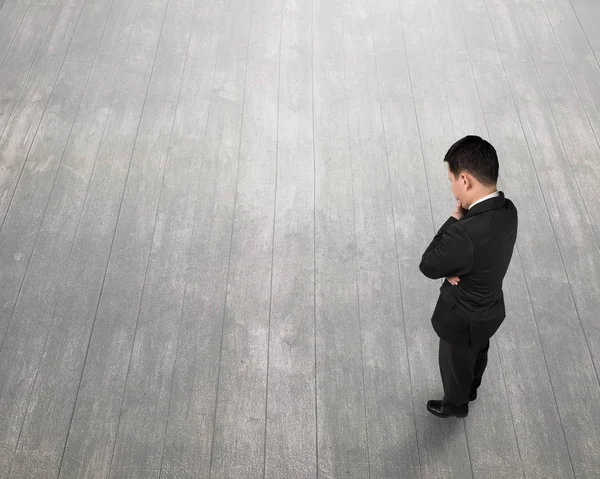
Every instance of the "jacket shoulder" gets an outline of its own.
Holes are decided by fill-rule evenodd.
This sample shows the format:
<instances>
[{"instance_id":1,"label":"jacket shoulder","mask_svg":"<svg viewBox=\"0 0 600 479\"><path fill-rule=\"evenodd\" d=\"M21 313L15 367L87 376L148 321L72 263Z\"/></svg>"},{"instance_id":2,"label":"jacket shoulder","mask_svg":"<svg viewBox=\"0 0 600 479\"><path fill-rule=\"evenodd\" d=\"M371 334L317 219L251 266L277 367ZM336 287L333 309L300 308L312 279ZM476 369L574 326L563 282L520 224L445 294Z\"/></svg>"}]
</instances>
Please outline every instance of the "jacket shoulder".
<instances>
[{"instance_id":1,"label":"jacket shoulder","mask_svg":"<svg viewBox=\"0 0 600 479\"><path fill-rule=\"evenodd\" d=\"M506 207L507 209L511 209L515 211L517 211L516 205L514 203L511 199L507 198L505 198L506 202Z\"/></svg>"}]
</instances>

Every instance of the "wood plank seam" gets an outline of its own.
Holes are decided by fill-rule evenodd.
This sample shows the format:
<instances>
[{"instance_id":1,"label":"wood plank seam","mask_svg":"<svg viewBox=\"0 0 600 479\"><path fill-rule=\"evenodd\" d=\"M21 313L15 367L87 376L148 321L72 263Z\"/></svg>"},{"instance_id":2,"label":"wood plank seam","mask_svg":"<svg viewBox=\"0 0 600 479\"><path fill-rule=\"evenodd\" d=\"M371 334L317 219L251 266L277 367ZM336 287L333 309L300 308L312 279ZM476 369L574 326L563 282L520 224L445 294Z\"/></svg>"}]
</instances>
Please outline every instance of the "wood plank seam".
<instances>
[{"instance_id":1,"label":"wood plank seam","mask_svg":"<svg viewBox=\"0 0 600 479\"><path fill-rule=\"evenodd\" d=\"M573 11L574 14L583 33L589 46L590 50L595 61L599 68L600 68L600 62L593 47L591 42L590 41L586 31L583 26L581 22L581 20L571 0L568 0L570 7Z\"/></svg>"},{"instance_id":2,"label":"wood plank seam","mask_svg":"<svg viewBox=\"0 0 600 479\"><path fill-rule=\"evenodd\" d=\"M361 369L362 391L365 430L368 478L371 479L371 468L370 449L368 425L367 402L365 392L365 374L364 365L365 361L364 354L364 331L361 319L361 309L358 259L358 246L354 247L354 268L356 276L356 290L357 312L358 325L361 362ZM350 123L348 93L347 84L348 84L347 67L346 43L343 40L342 54L344 69L344 95L346 107L347 129L348 149L351 161L349 163L351 178L350 182L352 198L354 245L357 245L357 240L358 236L356 226L356 207L355 203L356 199L354 180L354 171L352 159L352 147L350 137ZM346 22L342 22L342 36L345 37L347 33L344 27L349 27Z\"/></svg>"},{"instance_id":3,"label":"wood plank seam","mask_svg":"<svg viewBox=\"0 0 600 479\"><path fill-rule=\"evenodd\" d=\"M192 17L192 21L188 38L185 57L178 89L175 111L168 142L167 153L167 157L165 163L164 170L166 170L169 159L169 154L171 147L172 135L175 123L178 108L181 96L181 89L183 82L184 75L187 62L197 8L199 0L194 0L194 7ZM176 345L175 352L175 357L173 363L173 370L171 374L172 378L169 397L169 401L163 436L163 440L160 465L158 477L162 477L164 454L168 428L172 397L175 369L177 364L178 348ZM177 336L179 340L181 327L181 317L184 313L184 309L183 305L185 302L187 287L187 279L182 296L182 305ZM158 218L159 207L157 207L154 223L155 230ZM192 245L192 241L190 241L187 257L189 258ZM162 180L158 198L160 198L164 181ZM147 272L151 254L148 254L148 260L146 268ZM153 248L153 241L151 242L150 252ZM152 235L154 241L154 230ZM144 284L147 281L145 277ZM204 138L206 138L206 129L205 134ZM141 296L143 299L143 292Z\"/></svg>"},{"instance_id":4,"label":"wood plank seam","mask_svg":"<svg viewBox=\"0 0 600 479\"><path fill-rule=\"evenodd\" d=\"M543 1L541 1L540 4L546 16L554 38L559 48L559 52L568 72L579 101L585 114L588 124L593 134L599 150L600 150L600 142L597 134L593 126L586 108L575 82L571 69L567 62L561 45L556 34L555 28L551 20ZM593 49L591 52L594 58L599 74L600 72L600 67L593 51ZM600 243L598 243L598 238L595 232L594 234L600 249Z\"/></svg>"},{"instance_id":5,"label":"wood plank seam","mask_svg":"<svg viewBox=\"0 0 600 479\"><path fill-rule=\"evenodd\" d=\"M31 0L29 0L29 3L27 8L24 13L23 17L22 17L10 43L2 60L0 63L0 71L1 71L5 61L11 49L18 32L29 9L31 2ZM0 10L4 5L4 0L0 3Z\"/></svg>"},{"instance_id":6,"label":"wood plank seam","mask_svg":"<svg viewBox=\"0 0 600 479\"><path fill-rule=\"evenodd\" d=\"M19 174L19 178L16 183L11 196L7 210L7 214L4 215L0 224L0 230L1 232L4 225L5 220L8 215L8 211L9 211L17 189L19 182L24 170L27 163L27 159L29 158L29 154L33 146L34 142L36 136L43 117L44 117L46 110L48 104L52 93L50 93L42 114L38 123L38 125L36 129L36 132L33 137L34 139L29 146L27 155ZM9 327L12 320L12 315L11 313L11 318L6 328L6 331L0 343L0 351L1 351L4 344L5 339L8 332ZM54 84L52 90L54 90L54 86L55 87L65 62L67 54L65 53L59 72L54 82ZM15 308L13 308L13 314L21 291L21 287L23 286L24 279L26 275L26 271L21 284L21 285L20 289L19 287L19 292L17 296L17 301L15 301ZM78 17L77 24L78 24L81 17L81 13L83 12L83 6ZM74 34L76 28L74 28L72 36L71 34L71 38L69 41L69 46ZM30 72L33 67L35 60L34 61L30 70ZM41 47L41 42L40 44L40 48L38 48L38 54ZM29 260L30 262L33 255L34 254L32 254ZM24 87L25 84L27 80L24 81L23 86ZM43 222L43 219L40 225L40 229ZM84 6L87 1L87 0L84 1ZM36 244L37 242L37 235L36 237ZM35 249L35 242L34 244L34 251ZM50 24L51 20L47 23ZM68 47L66 51L68 52ZM90 70L90 75L91 73L91 68ZM21 91L22 92L23 89L22 87ZM20 94L19 92L19 97L21 94L21 93ZM0 135L1 138L3 136L1 135ZM37 59L37 55L36 53L36 57ZM65 144L65 148L66 150L66 146ZM39 235L39 231L38 229L38 233ZM7 124L8 126L8 121ZM57 171L58 173L58 168ZM29 262L28 265L29 267Z\"/></svg>"},{"instance_id":7,"label":"wood plank seam","mask_svg":"<svg viewBox=\"0 0 600 479\"><path fill-rule=\"evenodd\" d=\"M593 226L594 223L591 217L577 177L573 171L573 167L563 140L563 135L557 121L552 104L549 99L544 83L540 75L539 71L533 50L526 35L524 35L530 54L531 59L536 71L538 82L541 87L546 103L551 114L552 120L556 128L562 146L562 150L569 165L574 181L577 186L577 190L589 224L592 225L591 230L597 246L600 253L600 242ZM578 91L570 70L562 52L560 45L557 41L563 62L571 80L573 88L576 94L596 143L599 149L596 153L600 153L600 145L597 138L584 105ZM524 31L524 27L519 15L517 15L518 20L521 30ZM551 23L549 23L554 35L554 30ZM544 9L543 2L540 3ZM598 375L596 371L597 380Z\"/></svg>"},{"instance_id":8,"label":"wood plank seam","mask_svg":"<svg viewBox=\"0 0 600 479\"><path fill-rule=\"evenodd\" d=\"M237 199L237 193L239 177L240 154L241 150L242 135L242 131L244 112L247 80L248 60L248 56L250 45L250 40L254 7L254 0L251 0L248 31L248 35L244 71L244 84L242 96L242 103L240 123L240 132L238 145L237 162L236 182L234 198L234 202L232 218L231 235L228 258L226 291L224 300L220 350L219 355L219 364L217 374L217 391L216 395L210 456L209 465L209 473L212 474L217 416L219 399L220 379L223 344L225 328L225 322L227 307L227 303L231 261L235 219L235 214Z\"/></svg>"},{"instance_id":9,"label":"wood plank seam","mask_svg":"<svg viewBox=\"0 0 600 479\"><path fill-rule=\"evenodd\" d=\"M398 247L396 222L394 208L394 197L392 189L390 164L388 146L385 131L385 124L383 116L383 109L381 95L381 84L379 70L379 65L377 56L376 43L373 23L371 23L371 34L375 64L375 69L381 126L382 130L388 177L388 183L392 216L392 221L394 233L394 242L400 299L402 314L402 319L404 338L404 344L408 368L409 378L409 384L411 391L413 424L414 424L416 436L415 440L419 462L419 475L422 476L416 418L416 409L414 395L409 351L408 350L408 340L405 319L406 315L403 296L402 277L400 261L398 254L399 245ZM372 1L368 1L370 15L372 16ZM406 56L407 63L408 65L408 56Z\"/></svg>"},{"instance_id":10,"label":"wood plank seam","mask_svg":"<svg viewBox=\"0 0 600 479\"><path fill-rule=\"evenodd\" d=\"M318 350L317 345L317 290L316 243L316 180L317 176L316 171L316 150L314 92L314 0L311 0L311 102L312 124L312 141L313 163L313 329L314 335L313 339L314 351L314 386L315 396L314 400L315 410L315 464L317 475L319 470L319 426L318 403L318 367L317 354Z\"/></svg>"},{"instance_id":11,"label":"wood plank seam","mask_svg":"<svg viewBox=\"0 0 600 479\"><path fill-rule=\"evenodd\" d=\"M55 14L57 14L58 8L54 7L56 8L52 14L49 18L45 28L42 36L42 40L37 48L36 53L20 88L18 93L14 104L9 115L9 119L3 128L0 134L0 138L2 138L10 122L10 117L11 117L17 103L21 96L28 79L35 64L37 60L40 51L49 26L51 24ZM10 51L10 50L10 48L7 52L5 59ZM4 222L4 221L1 222L0 230ZM31 5L29 5L27 12L28 12ZM24 19L27 14L26 12ZM16 39L16 33L15 36ZM14 37L13 40L14 43ZM12 47L12 41L11 44Z\"/></svg>"},{"instance_id":12,"label":"wood plank seam","mask_svg":"<svg viewBox=\"0 0 600 479\"><path fill-rule=\"evenodd\" d=\"M22 83L5 125L0 134L0 139L4 136L18 102L21 97L34 66L37 60L43 44L43 40L54 17L60 10L56 7L56 9L50 17L46 26L40 43L37 49L36 54L29 68L26 76ZM21 178L34 141L32 140L30 144L22 166L20 170L9 201L7 209L0 222L0 232L2 231L6 218L8 212L11 206ZM36 131L32 138L35 139L42 119L45 113L51 94L50 94L43 111L39 119ZM67 55L65 51L62 63L52 89L53 91L62 70ZM85 0L78 17L77 22L78 25L84 7L87 0ZM74 35L75 28L68 43L70 44Z\"/></svg>"},{"instance_id":13,"label":"wood plank seam","mask_svg":"<svg viewBox=\"0 0 600 479\"><path fill-rule=\"evenodd\" d=\"M280 108L281 69L281 58L283 31L283 24L285 0L281 0L280 7L280 29L279 48L277 100L277 115L275 165L275 179L274 202L273 225L272 231L271 254L270 279L269 312L267 330L267 351L266 374L266 383L264 439L264 444L263 449L264 453L263 464L263 477L266 477L267 446L268 418L269 367L270 363L271 327L271 323L273 299L273 271L275 247L275 230L277 206L278 167L279 153L279 130Z\"/></svg>"},{"instance_id":14,"label":"wood plank seam","mask_svg":"<svg viewBox=\"0 0 600 479\"><path fill-rule=\"evenodd\" d=\"M400 27L402 32L402 38L404 49L405 58L407 66L410 88L416 127L418 132L420 151L420 155L426 177L427 179L427 163L425 160L425 154L423 146L423 142L421 132L421 128L418 116L411 70L405 31L405 23L402 11L401 0L397 0L397 4L401 23ZM429 182L425 180L429 210L429 214L431 221L431 230L433 235L435 232L435 223L433 211L433 204L430 191ZM419 444L419 438L416 417L416 409L414 401L414 393L411 386L411 394L413 397L413 408L415 412L415 428L417 432L417 448L419 452L419 464L422 478L423 468L421 453L422 444ZM410 365L410 356L407 344L407 357ZM406 335L406 324L405 326L405 337Z\"/></svg>"},{"instance_id":15,"label":"wood plank seam","mask_svg":"<svg viewBox=\"0 0 600 479\"><path fill-rule=\"evenodd\" d=\"M23 418L16 443L15 448L15 452L17 452L20 441L23 426L27 417L27 412L29 409L29 405L34 388L37 380L37 375L39 370L39 366L36 371L32 385L29 392L26 406L25 410L26 412L23 416ZM37 244L37 236L35 241L25 274L24 274L16 301L15 302L15 306L13 309L13 314L11 314L11 319L10 319L6 329L6 333L4 335L0 344L0 352L4 344L5 339L8 334L9 327L13 317L14 311L19 298L26 274L28 268L35 249L35 244ZM64 57L60 67L59 72L54 82L53 91L57 82L65 62L69 48L78 24L80 20L83 9L87 0L85 0L77 19L76 26L73 30L73 32L71 35L67 49L65 51ZM37 127L35 136L33 137L37 136L37 132L41 123L42 118L43 118L48 104L50 99L51 94L50 94L47 102ZM27 156L20 173L19 178L20 178L22 174L25 167L26 162L32 147L34 143L32 140ZM44 344L44 350L45 352L47 342L51 328L51 327L47 330L46 338ZM7 212L10 208L10 204L11 204L18 185L18 181L15 186ZM15 455L13 452L13 456L11 460L10 470L12 471L12 468L14 464ZM89 72L88 77L86 81L86 86L90 76L91 76L92 69L91 67ZM42 42L41 42L36 55L36 60L41 48ZM58 295L54 306L54 310L55 310L58 303ZM2 225L0 225L0 231L4 223L4 221L7 215L5 215L2 222ZM28 76L32 69L35 62L35 58L29 71ZM43 218L41 223L40 221L40 227L38 230L38 237L39 235L39 231L43 222ZM49 24L51 23L51 19L50 19L47 26L45 31L46 32ZM45 209L44 217L47 210L48 202ZM83 93L79 104L80 105L83 98ZM65 150L68 143L68 141L65 145ZM57 174L54 181L58 175L58 168L57 170ZM25 84L27 80L24 81L23 88ZM73 126L72 124L71 131L72 131ZM72 249L73 244L70 248ZM46 36L44 32L44 37ZM22 87L21 93L23 89ZM64 156L64 150L63 153ZM61 159L62 162L62 156ZM54 317L54 311L53 315Z\"/></svg>"},{"instance_id":16,"label":"wood plank seam","mask_svg":"<svg viewBox=\"0 0 600 479\"><path fill-rule=\"evenodd\" d=\"M50 190L49 198L51 198L54 190L60 169L63 165L62 161L72 135L73 130L77 116L81 107L89 81L93 71L95 63L95 58L88 74L84 88L84 92L81 97L73 123L71 127L60 158L53 181L53 184ZM17 301L15 301L15 308L17 302L26 277L29 265L33 257L33 253L35 250L37 243L37 239L41 230L43 224L46 217L48 207L51 202L47 201L41 221L36 234L36 238L33 245L28 261L20 286L17 293ZM0 350L1 352L8 329L11 320L10 319L5 332L0 343ZM111 11L115 0L111 0L111 8L109 9L109 13L107 17L107 21ZM23 167L24 169L28 160L29 154ZM7 210L7 215L4 217L8 216L8 212L10 209L10 204ZM32 148L35 141L35 138L32 142ZM17 191L18 183L15 188L15 192ZM106 21L103 33L106 27L107 22ZM76 28L73 31L73 35L75 34ZM57 80L57 82L60 77L60 72ZM65 59L68 54L68 48L67 51ZM45 111L41 118L43 119ZM0 231L2 229L0 226ZM97 50L98 52L99 46Z\"/></svg>"},{"instance_id":17,"label":"wood plank seam","mask_svg":"<svg viewBox=\"0 0 600 479\"><path fill-rule=\"evenodd\" d=\"M137 140L142 119L146 104L149 89L154 71L156 60L158 50L162 36L164 25L164 21L167 13L170 0L167 0L167 4L164 9L159 37L154 50L153 60L150 75L147 82L143 105L139 117L132 149L129 160L127 173L125 179L117 216L117 224L119 219L128 180L131 168L131 161ZM92 326L92 333L94 327L103 290L106 277L107 268L112 254L112 250L116 233L116 223L115 226L107 259L98 300ZM116 438L118 437L119 421L117 424L117 432L115 435L115 441L113 447L113 455L116 444ZM90 339L89 339L86 351L86 359L91 341L92 334L90 334ZM82 376L85 369L85 365L82 369ZM125 388L123 392L123 399L125 395ZM73 412L74 414L76 402L73 408ZM109 467L109 477L111 471ZM112 467L112 458L110 467ZM139 316L139 308L138 310L138 318ZM136 323L136 331L137 329L137 321Z\"/></svg>"},{"instance_id":18,"label":"wood plank seam","mask_svg":"<svg viewBox=\"0 0 600 479\"><path fill-rule=\"evenodd\" d=\"M99 296L98 297L98 302L96 306L96 311L95 311L91 329L86 348L83 364L81 369L81 373L79 381L79 385L77 391L69 423L67 436L65 439L65 444L63 448L63 454L61 458L59 469L59 477L61 473L63 464L64 454L65 454L73 419L79 397L80 390L83 376L86 369L89 350L94 333L94 329L101 301L108 264L112 255L112 250L117 229L115 225L115 227L112 240L107 262L107 267L105 271ZM138 133L140 127L143 115L143 107L142 109L142 113L140 116L140 122L138 126ZM115 1L113 0L111 2L111 8L107 17L107 21L110 16L110 12ZM148 91L152 78L152 73L148 82L147 92ZM167 161L165 161L162 178L164 178L164 170L166 169ZM123 196L125 192L125 188L127 184L127 179L124 184ZM160 43L160 36L157 44L156 51L158 51L158 47ZM158 213L158 207L157 209L154 224L156 224L156 217ZM134 140L134 147L135 149L135 144L138 140ZM148 261L145 268L147 272ZM118 222L119 213L117 216L117 224ZM168 6L165 10L165 17L167 10ZM162 189L162 179L161 181L161 191ZM150 255L148 255L148 260L149 262ZM156 52L155 54L155 60L156 58ZM154 231L152 235L154 237ZM123 200L121 200L122 205ZM138 10L139 12L139 5ZM133 149L132 154L133 156ZM137 13L136 16L137 19ZM164 20L163 23L164 26ZM106 29L106 23L105 26ZM104 30L103 33L104 36ZM188 44L189 47L189 41ZM187 55L187 49L186 52ZM153 66L154 69L154 63ZM172 127L171 130L172 133Z\"/></svg>"},{"instance_id":19,"label":"wood plank seam","mask_svg":"<svg viewBox=\"0 0 600 479\"><path fill-rule=\"evenodd\" d=\"M579 198L583 206L589 224L593 225L593 221L589 214L586 203L576 176L573 171L571 162L565 147L562 135L555 116L554 111L549 100L544 84L540 76L538 67L533 52L526 35L524 35L529 50L530 56L536 72L538 83L541 87L545 101L550 111L553 123L560 139L562 150L569 165L570 170L577 188ZM569 287L579 322L586 345L588 354L599 386L600 386L600 377L597 369L593 361L588 339L586 333L572 288L571 282L565 264L561 248L558 245L557 240L557 246L565 274L568 280ZM600 242L592 225L591 229L599 254L600 252ZM523 26L519 15L517 15L518 21L521 29L523 32ZM569 68L565 61L565 65L572 82L573 80ZM556 238L556 227L550 219ZM586 112L586 116L589 124L589 118ZM541 189L541 184L538 178L538 182ZM581 103L581 100L577 92L578 97ZM530 157L533 157L530 150Z\"/></svg>"}]
</instances>

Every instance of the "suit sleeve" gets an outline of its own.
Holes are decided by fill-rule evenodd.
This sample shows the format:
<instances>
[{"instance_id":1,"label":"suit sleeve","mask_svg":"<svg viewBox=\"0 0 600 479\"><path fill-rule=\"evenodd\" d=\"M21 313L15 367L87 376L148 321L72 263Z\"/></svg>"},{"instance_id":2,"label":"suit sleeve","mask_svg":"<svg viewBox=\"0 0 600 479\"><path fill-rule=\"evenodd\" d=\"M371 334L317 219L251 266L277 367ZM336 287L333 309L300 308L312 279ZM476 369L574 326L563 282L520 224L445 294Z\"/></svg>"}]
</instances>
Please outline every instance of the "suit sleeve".
<instances>
[{"instance_id":1,"label":"suit sleeve","mask_svg":"<svg viewBox=\"0 0 600 479\"><path fill-rule=\"evenodd\" d=\"M423 255L419 268L422 273L429 278L436 279L454 276L462 276L470 272L473 264L473 247L471 239L466 231L458 222L455 218L451 217L440 229L428 247Z\"/></svg>"}]
</instances>

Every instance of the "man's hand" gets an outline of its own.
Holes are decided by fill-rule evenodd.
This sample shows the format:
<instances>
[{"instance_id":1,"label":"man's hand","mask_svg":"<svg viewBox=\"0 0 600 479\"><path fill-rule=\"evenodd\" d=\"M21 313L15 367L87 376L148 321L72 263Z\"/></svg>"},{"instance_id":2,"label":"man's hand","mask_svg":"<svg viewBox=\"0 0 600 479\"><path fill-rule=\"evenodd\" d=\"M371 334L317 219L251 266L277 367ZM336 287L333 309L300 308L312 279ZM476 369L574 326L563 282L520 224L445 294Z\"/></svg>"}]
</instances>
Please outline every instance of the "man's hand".
<instances>
[{"instance_id":1,"label":"man's hand","mask_svg":"<svg viewBox=\"0 0 600 479\"><path fill-rule=\"evenodd\" d=\"M456 276L451 277L447 278L447 281L454 286L456 286L458 285L460 281L460 277Z\"/></svg>"},{"instance_id":2,"label":"man's hand","mask_svg":"<svg viewBox=\"0 0 600 479\"><path fill-rule=\"evenodd\" d=\"M457 200L457 202L454 211L452 215L455 219L459 220L463 219L465 212L465 211L462 206L461 200Z\"/></svg>"}]
</instances>

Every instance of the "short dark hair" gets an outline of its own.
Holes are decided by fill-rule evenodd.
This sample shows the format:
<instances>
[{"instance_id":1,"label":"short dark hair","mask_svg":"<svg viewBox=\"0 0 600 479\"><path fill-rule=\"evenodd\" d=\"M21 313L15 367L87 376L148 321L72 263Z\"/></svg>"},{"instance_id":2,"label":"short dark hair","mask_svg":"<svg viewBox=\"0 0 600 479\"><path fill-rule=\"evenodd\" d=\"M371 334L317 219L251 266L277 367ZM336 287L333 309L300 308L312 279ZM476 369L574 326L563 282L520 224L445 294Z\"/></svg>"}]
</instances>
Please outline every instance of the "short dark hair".
<instances>
[{"instance_id":1,"label":"short dark hair","mask_svg":"<svg viewBox=\"0 0 600 479\"><path fill-rule=\"evenodd\" d=\"M448 163L450 171L454 174L455 178L462 172L467 172L474 176L478 181L485 185L494 185L497 183L499 171L499 164L497 154L495 148L487 141L478 136L468 135L454 143L450 148L444 157L444 161Z\"/></svg>"}]
</instances>

